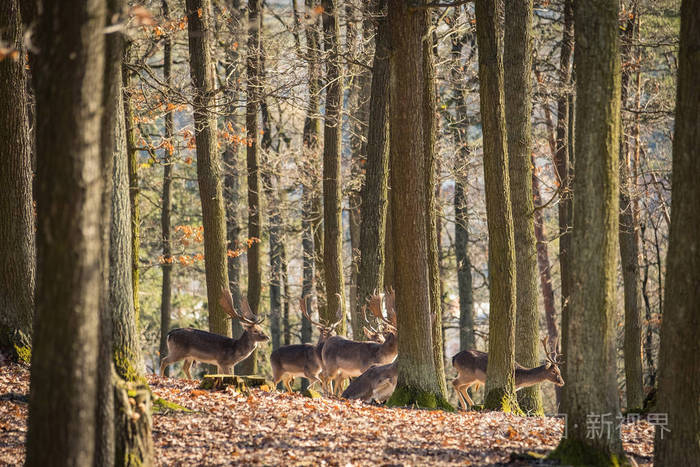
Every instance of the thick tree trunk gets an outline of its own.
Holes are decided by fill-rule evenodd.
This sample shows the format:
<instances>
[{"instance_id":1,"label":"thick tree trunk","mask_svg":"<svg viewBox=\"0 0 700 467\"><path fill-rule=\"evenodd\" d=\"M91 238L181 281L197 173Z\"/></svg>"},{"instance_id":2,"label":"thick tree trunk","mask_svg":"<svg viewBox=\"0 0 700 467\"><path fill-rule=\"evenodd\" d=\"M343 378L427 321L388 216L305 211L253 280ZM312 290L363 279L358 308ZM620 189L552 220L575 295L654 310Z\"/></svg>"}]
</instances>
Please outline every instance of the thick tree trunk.
<instances>
[{"instance_id":1,"label":"thick tree trunk","mask_svg":"<svg viewBox=\"0 0 700 467\"><path fill-rule=\"evenodd\" d=\"M114 395L114 409L116 416L115 423L121 428L116 432L115 453L115 467L139 467L153 465L155 450L151 434L152 430L152 405L151 392L147 384L140 384L130 383L120 380L115 374Z\"/></svg>"},{"instance_id":2,"label":"thick tree trunk","mask_svg":"<svg viewBox=\"0 0 700 467\"><path fill-rule=\"evenodd\" d=\"M171 277L172 272L171 228L172 188L172 174L173 170L172 157L173 139L174 132L173 111L169 110L164 116L165 124L165 139L169 144L164 150L161 225L162 253L163 259L161 263L162 275L160 315L160 332L159 355L163 359L168 353L167 336L170 330L172 285ZM172 85L172 39L170 35L166 35L164 39L164 61L163 74L164 84L169 87ZM162 0L162 9L164 18L169 18L169 8L167 0ZM169 376L169 365L165 367L164 376Z\"/></svg>"},{"instance_id":3,"label":"thick tree trunk","mask_svg":"<svg viewBox=\"0 0 700 467\"><path fill-rule=\"evenodd\" d=\"M114 335L116 325L115 314L111 311L114 304L114 297L118 299L123 292L121 281L116 278L115 269L124 271L124 264L111 264L118 261L112 251L112 232L114 221L112 214L115 207L115 163L124 153L124 115L119 111L124 108L121 100L122 88L121 65L124 53L122 35L113 33L105 38L104 82L102 100L103 112L101 122L101 159L103 170L103 192L101 209L102 213L100 228L101 241L103 246L100 269L102 283L100 299L100 326L98 358L98 389L96 419L95 450L94 466L111 465L115 456L115 436L118 429L115 423L113 379L117 354ZM110 25L114 16L122 7L122 2L107 0L106 25Z\"/></svg>"},{"instance_id":4,"label":"thick tree trunk","mask_svg":"<svg viewBox=\"0 0 700 467\"><path fill-rule=\"evenodd\" d=\"M637 215L635 210L636 204L632 202L634 187L629 161L630 147L630 138L624 129L621 133L619 161L620 169L620 187L619 200L620 204L619 233L620 257L624 288L625 322L624 350L627 409L642 409L644 396L643 383L641 337L642 332L639 257L639 243ZM627 18L625 28L622 34L621 58L624 63L629 63L632 58L631 43L634 37L636 20L636 10ZM622 69L621 100L623 107L627 99L631 72L628 64Z\"/></svg>"},{"instance_id":5,"label":"thick tree trunk","mask_svg":"<svg viewBox=\"0 0 700 467\"><path fill-rule=\"evenodd\" d=\"M113 102L106 103L105 112L113 115L112 119L115 127L113 147L113 181L110 237L109 306L113 323L113 355L116 373L128 381L134 381L143 373L137 317L135 310L132 283L132 221L129 191L129 162L126 149L124 108L122 88L121 62L122 44L120 39L114 46L119 48L117 62L114 70L115 74L112 79L114 90L110 92ZM107 42L111 48L113 38L109 37Z\"/></svg>"},{"instance_id":6,"label":"thick tree trunk","mask_svg":"<svg viewBox=\"0 0 700 467\"><path fill-rule=\"evenodd\" d=\"M217 147L217 128L212 107L215 99L213 68L209 54L211 38L211 0L187 0L186 5L190 59L190 70L195 92L193 101L197 155L197 171L202 210L204 233L205 267L210 331L225 336L231 336L231 328L219 301L223 289L228 287L226 227L226 218L223 203L223 181L220 157Z\"/></svg>"},{"instance_id":7,"label":"thick tree trunk","mask_svg":"<svg viewBox=\"0 0 700 467\"><path fill-rule=\"evenodd\" d=\"M700 66L700 3L696 0L683 0L681 8L681 25L675 123L673 145L672 207L666 281L664 318L662 323L659 362L659 412L668 415L667 432L657 425L655 445L655 465L662 466L693 465L700 457L700 380L697 375L700 367L700 341L697 337L700 332L700 288L697 281L700 276L700 213L697 208L700 197L700 187L697 182L700 172L700 161L696 155L700 144L700 89L697 85L697 71Z\"/></svg>"},{"instance_id":8,"label":"thick tree trunk","mask_svg":"<svg viewBox=\"0 0 700 467\"><path fill-rule=\"evenodd\" d=\"M27 441L27 466L92 466L95 450L95 420L96 410L99 319L100 299L103 282L100 272L105 248L101 234L102 201L104 186L100 148L104 62L104 30L106 13L104 0L90 0L66 8L63 1L44 1L35 36L37 46L42 52L36 56L35 81L37 112L37 246L38 270Z\"/></svg>"},{"instance_id":9,"label":"thick tree trunk","mask_svg":"<svg viewBox=\"0 0 700 467\"><path fill-rule=\"evenodd\" d=\"M497 30L497 4L489 0L477 0L475 8L479 54L480 106L483 131L484 159L484 178L489 239L489 354L486 385L485 407L505 411L518 411L518 406L515 394L514 367L515 363L514 352L516 309L516 267L512 210L511 206L504 101L503 59L501 55L502 43Z\"/></svg>"},{"instance_id":10,"label":"thick tree trunk","mask_svg":"<svg viewBox=\"0 0 700 467\"><path fill-rule=\"evenodd\" d=\"M440 275L440 262L439 231L437 215L438 207L436 192L437 188L438 165L435 155L435 144L437 127L436 114L436 104L435 71L433 61L434 48L438 47L432 29L432 15L431 10L426 10L424 38L422 45L423 99L422 105L423 119L423 150L425 177L424 181L428 264L428 273L430 293L430 301L433 353L438 382L442 392L441 396L446 399L447 393L444 372L444 358L442 328L442 287Z\"/></svg>"},{"instance_id":11,"label":"thick tree trunk","mask_svg":"<svg viewBox=\"0 0 700 467\"><path fill-rule=\"evenodd\" d=\"M422 35L426 32L426 11L409 9L409 5L400 0L390 0L388 20L391 32L391 95L390 99L391 137L392 208L396 283L396 307L398 312L398 380L396 389L387 404L403 406L414 404L424 407L449 407L438 379L433 353L425 350L433 348L429 272L427 265L429 260L425 186L426 182L424 140L424 79Z\"/></svg>"},{"instance_id":12,"label":"thick tree trunk","mask_svg":"<svg viewBox=\"0 0 700 467\"><path fill-rule=\"evenodd\" d=\"M618 162L620 118L620 67L617 0L579 0L576 4L576 44L575 63L577 76L576 143L574 192L575 196L574 226L571 249L572 286L570 292L569 308L571 315L567 322L568 339L563 350L567 363L566 390L563 395L567 413L568 437L562 440L553 455L564 463L602 465L625 461L618 424L612 422L609 431L603 419L605 413L614 418L619 412L619 407L615 374L615 281L618 228ZM591 414L600 414L604 429L592 437L589 429Z\"/></svg>"},{"instance_id":13,"label":"thick tree trunk","mask_svg":"<svg viewBox=\"0 0 700 467\"><path fill-rule=\"evenodd\" d=\"M532 86L532 0L512 0L505 10L504 67L509 72L504 76L510 189L516 249L516 319L515 360L527 367L536 367L539 363L539 328L537 256L536 240L534 228L534 206L532 196L531 140ZM539 384L521 389L517 394L520 408L528 414L543 415L542 400Z\"/></svg>"},{"instance_id":14,"label":"thick tree trunk","mask_svg":"<svg viewBox=\"0 0 700 467\"><path fill-rule=\"evenodd\" d=\"M375 52L371 79L366 159L366 175L362 193L362 215L363 223L360 232L360 260L357 291L358 301L356 315L360 321L358 328L365 324L359 309L374 290L381 290L384 285L385 244L388 197L389 133L389 118L388 114L389 98L389 32L386 14L386 0L381 0L376 3L377 30L375 37Z\"/></svg>"},{"instance_id":15,"label":"thick tree trunk","mask_svg":"<svg viewBox=\"0 0 700 467\"><path fill-rule=\"evenodd\" d=\"M0 184L5 192L0 199L0 217L6 221L0 223L0 309L0 348L8 350L19 359L28 359L32 327L36 260L34 231L35 223L32 201L32 182L30 125L27 104L29 100L25 70L26 63L19 0L8 0L0 8L0 36L6 47L16 50L17 58L8 57L0 61L0 112L4 117L0 121Z\"/></svg>"},{"instance_id":16,"label":"thick tree trunk","mask_svg":"<svg viewBox=\"0 0 700 467\"><path fill-rule=\"evenodd\" d=\"M323 159L323 206L324 240L323 256L326 297L327 304L324 319L334 322L337 310L342 309L342 319L338 329L339 334L346 334L345 313L345 299L342 260L342 233L341 210L342 204L341 181L341 112L342 78L340 71L338 49L339 26L337 20L337 13L334 0L322 0L323 9L322 20L323 24L324 50L326 54L326 92Z\"/></svg>"}]
</instances>

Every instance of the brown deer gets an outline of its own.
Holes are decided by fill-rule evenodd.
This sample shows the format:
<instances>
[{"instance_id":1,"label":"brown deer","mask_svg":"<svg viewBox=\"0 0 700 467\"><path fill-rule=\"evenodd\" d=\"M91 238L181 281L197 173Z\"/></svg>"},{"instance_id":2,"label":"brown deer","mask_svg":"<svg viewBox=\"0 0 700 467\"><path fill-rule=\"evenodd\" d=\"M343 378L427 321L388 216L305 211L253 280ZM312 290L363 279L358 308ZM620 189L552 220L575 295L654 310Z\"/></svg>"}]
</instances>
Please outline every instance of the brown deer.
<instances>
[{"instance_id":1,"label":"brown deer","mask_svg":"<svg viewBox=\"0 0 700 467\"><path fill-rule=\"evenodd\" d=\"M288 392L292 392L291 382L298 376L307 378L312 386L318 382L323 383L320 377L323 369L321 353L326 340L335 334L336 327L341 323L340 318L334 323L323 323L312 320L307 310L306 298L301 298L299 305L302 312L309 322L318 328L320 333L317 345L307 344L299 344L283 346L273 351L270 356L274 384L278 384L281 380Z\"/></svg>"},{"instance_id":2,"label":"brown deer","mask_svg":"<svg viewBox=\"0 0 700 467\"><path fill-rule=\"evenodd\" d=\"M474 403L466 391L475 384L475 390L486 381L488 354L477 350L463 350L452 357L453 366L458 374L452 383L458 395L460 404L467 410L467 404L471 407ZM516 362L515 367L515 380L516 390L546 381L552 382L558 386L563 386L564 382L559 367L563 362L556 349L556 343L553 344L552 349L548 348L548 337L545 337L542 341L547 361L542 365L534 368L526 368Z\"/></svg>"},{"instance_id":3,"label":"brown deer","mask_svg":"<svg viewBox=\"0 0 700 467\"><path fill-rule=\"evenodd\" d=\"M383 365L374 365L351 382L342 394L342 397L348 399L359 399L368 402L375 401L380 403L386 401L394 391L397 383L397 365L395 361L391 363Z\"/></svg>"},{"instance_id":4,"label":"brown deer","mask_svg":"<svg viewBox=\"0 0 700 467\"><path fill-rule=\"evenodd\" d=\"M374 365L382 365L390 363L394 360L397 354L397 343L396 313L394 307L394 293L392 289L385 294L385 302L388 319L383 317L381 304L382 300L380 295L375 293L368 301L369 309L382 327L383 342L361 342L347 339L340 336L332 336L325 342L322 352L322 358L325 374L328 379L324 389L329 393L341 394L342 382L344 378L359 376Z\"/></svg>"},{"instance_id":5,"label":"brown deer","mask_svg":"<svg viewBox=\"0 0 700 467\"><path fill-rule=\"evenodd\" d=\"M239 319L244 330L243 334L238 340L201 330L189 328L180 328L169 331L167 341L168 355L161 360L160 374L162 375L166 366L184 359L183 370L188 379L191 379L190 368L194 361L216 364L220 374L233 374L233 366L250 355L260 342L270 340L259 325L263 321L254 315L245 299L241 303L242 313L236 312L230 292L226 289L222 289L222 295L220 302L225 312L233 319Z\"/></svg>"}]
</instances>

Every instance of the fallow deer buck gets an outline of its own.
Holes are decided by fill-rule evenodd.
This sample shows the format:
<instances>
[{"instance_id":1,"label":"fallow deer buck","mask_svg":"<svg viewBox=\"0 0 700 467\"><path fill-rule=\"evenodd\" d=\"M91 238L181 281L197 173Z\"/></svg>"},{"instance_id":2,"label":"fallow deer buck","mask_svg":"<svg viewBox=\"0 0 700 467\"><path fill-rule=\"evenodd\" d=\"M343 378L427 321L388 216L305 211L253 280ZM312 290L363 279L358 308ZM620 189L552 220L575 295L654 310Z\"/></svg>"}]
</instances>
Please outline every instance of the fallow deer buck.
<instances>
[{"instance_id":1,"label":"fallow deer buck","mask_svg":"<svg viewBox=\"0 0 700 467\"><path fill-rule=\"evenodd\" d=\"M386 401L391 395L396 387L398 374L396 361L383 365L374 365L351 382L342 394L342 397L348 399L360 399L367 402L375 401L380 403Z\"/></svg>"},{"instance_id":2,"label":"fallow deer buck","mask_svg":"<svg viewBox=\"0 0 700 467\"><path fill-rule=\"evenodd\" d=\"M467 404L471 407L474 403L466 391L475 384L475 389L486 381L488 354L477 350L463 350L452 357L453 366L459 373L452 383L458 395L460 404L467 410ZM515 367L515 380L516 390L546 381L552 382L558 386L563 386L564 382L559 367L563 362L556 349L556 341L551 348L548 348L548 340L546 336L542 341L547 361L543 365L533 368L526 368L516 362Z\"/></svg>"},{"instance_id":3,"label":"fallow deer buck","mask_svg":"<svg viewBox=\"0 0 700 467\"><path fill-rule=\"evenodd\" d=\"M308 378L311 386L318 382L323 383L320 377L323 369L322 360L322 351L325 340L334 335L336 327L341 323L340 318L334 323L323 323L312 320L308 312L305 298L300 298L300 308L304 316L308 319L310 323L318 328L320 333L317 344L299 344L283 346L273 351L270 356L274 384L278 384L281 380L288 391L292 392L291 383L296 376Z\"/></svg>"},{"instance_id":4,"label":"fallow deer buck","mask_svg":"<svg viewBox=\"0 0 700 467\"><path fill-rule=\"evenodd\" d=\"M340 336L332 336L325 342L322 352L322 358L325 374L328 379L325 389L327 393L341 395L342 379L359 376L374 365L383 365L393 362L397 354L397 342L396 314L394 306L394 293L392 289L385 294L385 302L388 319L382 315L382 299L380 295L375 293L368 301L369 309L380 324L383 342L361 342L347 339Z\"/></svg>"},{"instance_id":5,"label":"fallow deer buck","mask_svg":"<svg viewBox=\"0 0 700 467\"><path fill-rule=\"evenodd\" d=\"M259 343L270 340L259 325L263 319L258 319L253 313L245 299L241 302L242 313L238 313L234 308L233 302L230 292L226 289L222 289L222 295L220 302L225 312L232 318L240 321L244 331L239 339L234 339L205 331L189 328L178 328L169 332L167 341L168 355L161 360L160 374L162 375L166 366L184 359L183 370L188 379L191 379L190 368L194 361L216 364L220 374L233 374L233 366L247 357L252 353Z\"/></svg>"}]
</instances>

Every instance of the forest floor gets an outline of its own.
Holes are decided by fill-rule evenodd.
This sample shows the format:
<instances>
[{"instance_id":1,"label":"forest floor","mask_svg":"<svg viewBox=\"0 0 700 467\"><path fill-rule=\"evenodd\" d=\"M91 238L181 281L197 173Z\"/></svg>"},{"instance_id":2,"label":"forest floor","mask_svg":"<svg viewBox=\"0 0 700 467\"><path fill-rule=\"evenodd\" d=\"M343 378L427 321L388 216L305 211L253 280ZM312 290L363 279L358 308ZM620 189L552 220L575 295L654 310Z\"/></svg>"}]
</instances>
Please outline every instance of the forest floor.
<instances>
[{"instance_id":1,"label":"forest floor","mask_svg":"<svg viewBox=\"0 0 700 467\"><path fill-rule=\"evenodd\" d=\"M325 398L311 399L300 395L253 389L246 396L230 390L212 391L199 390L197 381L149 376L149 382L155 396L180 405L191 411L165 409L153 415L153 430L157 465L234 465L244 464L285 465L529 465L538 464L528 453L543 456L556 447L563 433L563 419L551 417L521 417L492 412L463 412L455 413L409 409L391 409L359 402ZM27 368L14 365L0 368L0 465L21 465L24 460L29 372ZM645 421L621 425L625 451L640 465L652 465L654 427Z\"/></svg>"}]
</instances>

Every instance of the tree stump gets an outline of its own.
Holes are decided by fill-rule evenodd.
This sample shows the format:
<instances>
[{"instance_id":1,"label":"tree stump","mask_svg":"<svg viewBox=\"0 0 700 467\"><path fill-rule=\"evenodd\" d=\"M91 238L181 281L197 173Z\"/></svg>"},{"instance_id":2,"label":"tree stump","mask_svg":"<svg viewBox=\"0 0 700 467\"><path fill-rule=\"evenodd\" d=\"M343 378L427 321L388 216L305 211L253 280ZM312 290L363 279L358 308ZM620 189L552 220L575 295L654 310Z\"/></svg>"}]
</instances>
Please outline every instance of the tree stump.
<instances>
[{"instance_id":1,"label":"tree stump","mask_svg":"<svg viewBox=\"0 0 700 467\"><path fill-rule=\"evenodd\" d=\"M116 437L115 450L115 466L126 466L133 467L150 466L154 464L154 447L151 434L152 424L152 418L151 414L152 406L151 393L148 385L126 382L120 378L115 378L114 392L115 414L115 433Z\"/></svg>"},{"instance_id":2,"label":"tree stump","mask_svg":"<svg viewBox=\"0 0 700 467\"><path fill-rule=\"evenodd\" d=\"M245 376L212 374L214 375L205 375L200 384L200 388L203 389L212 390L223 389L227 387L232 387L238 392L245 393L249 391L247 389L257 387L266 390L270 390L275 387L273 383L261 376L253 375Z\"/></svg>"}]
</instances>

